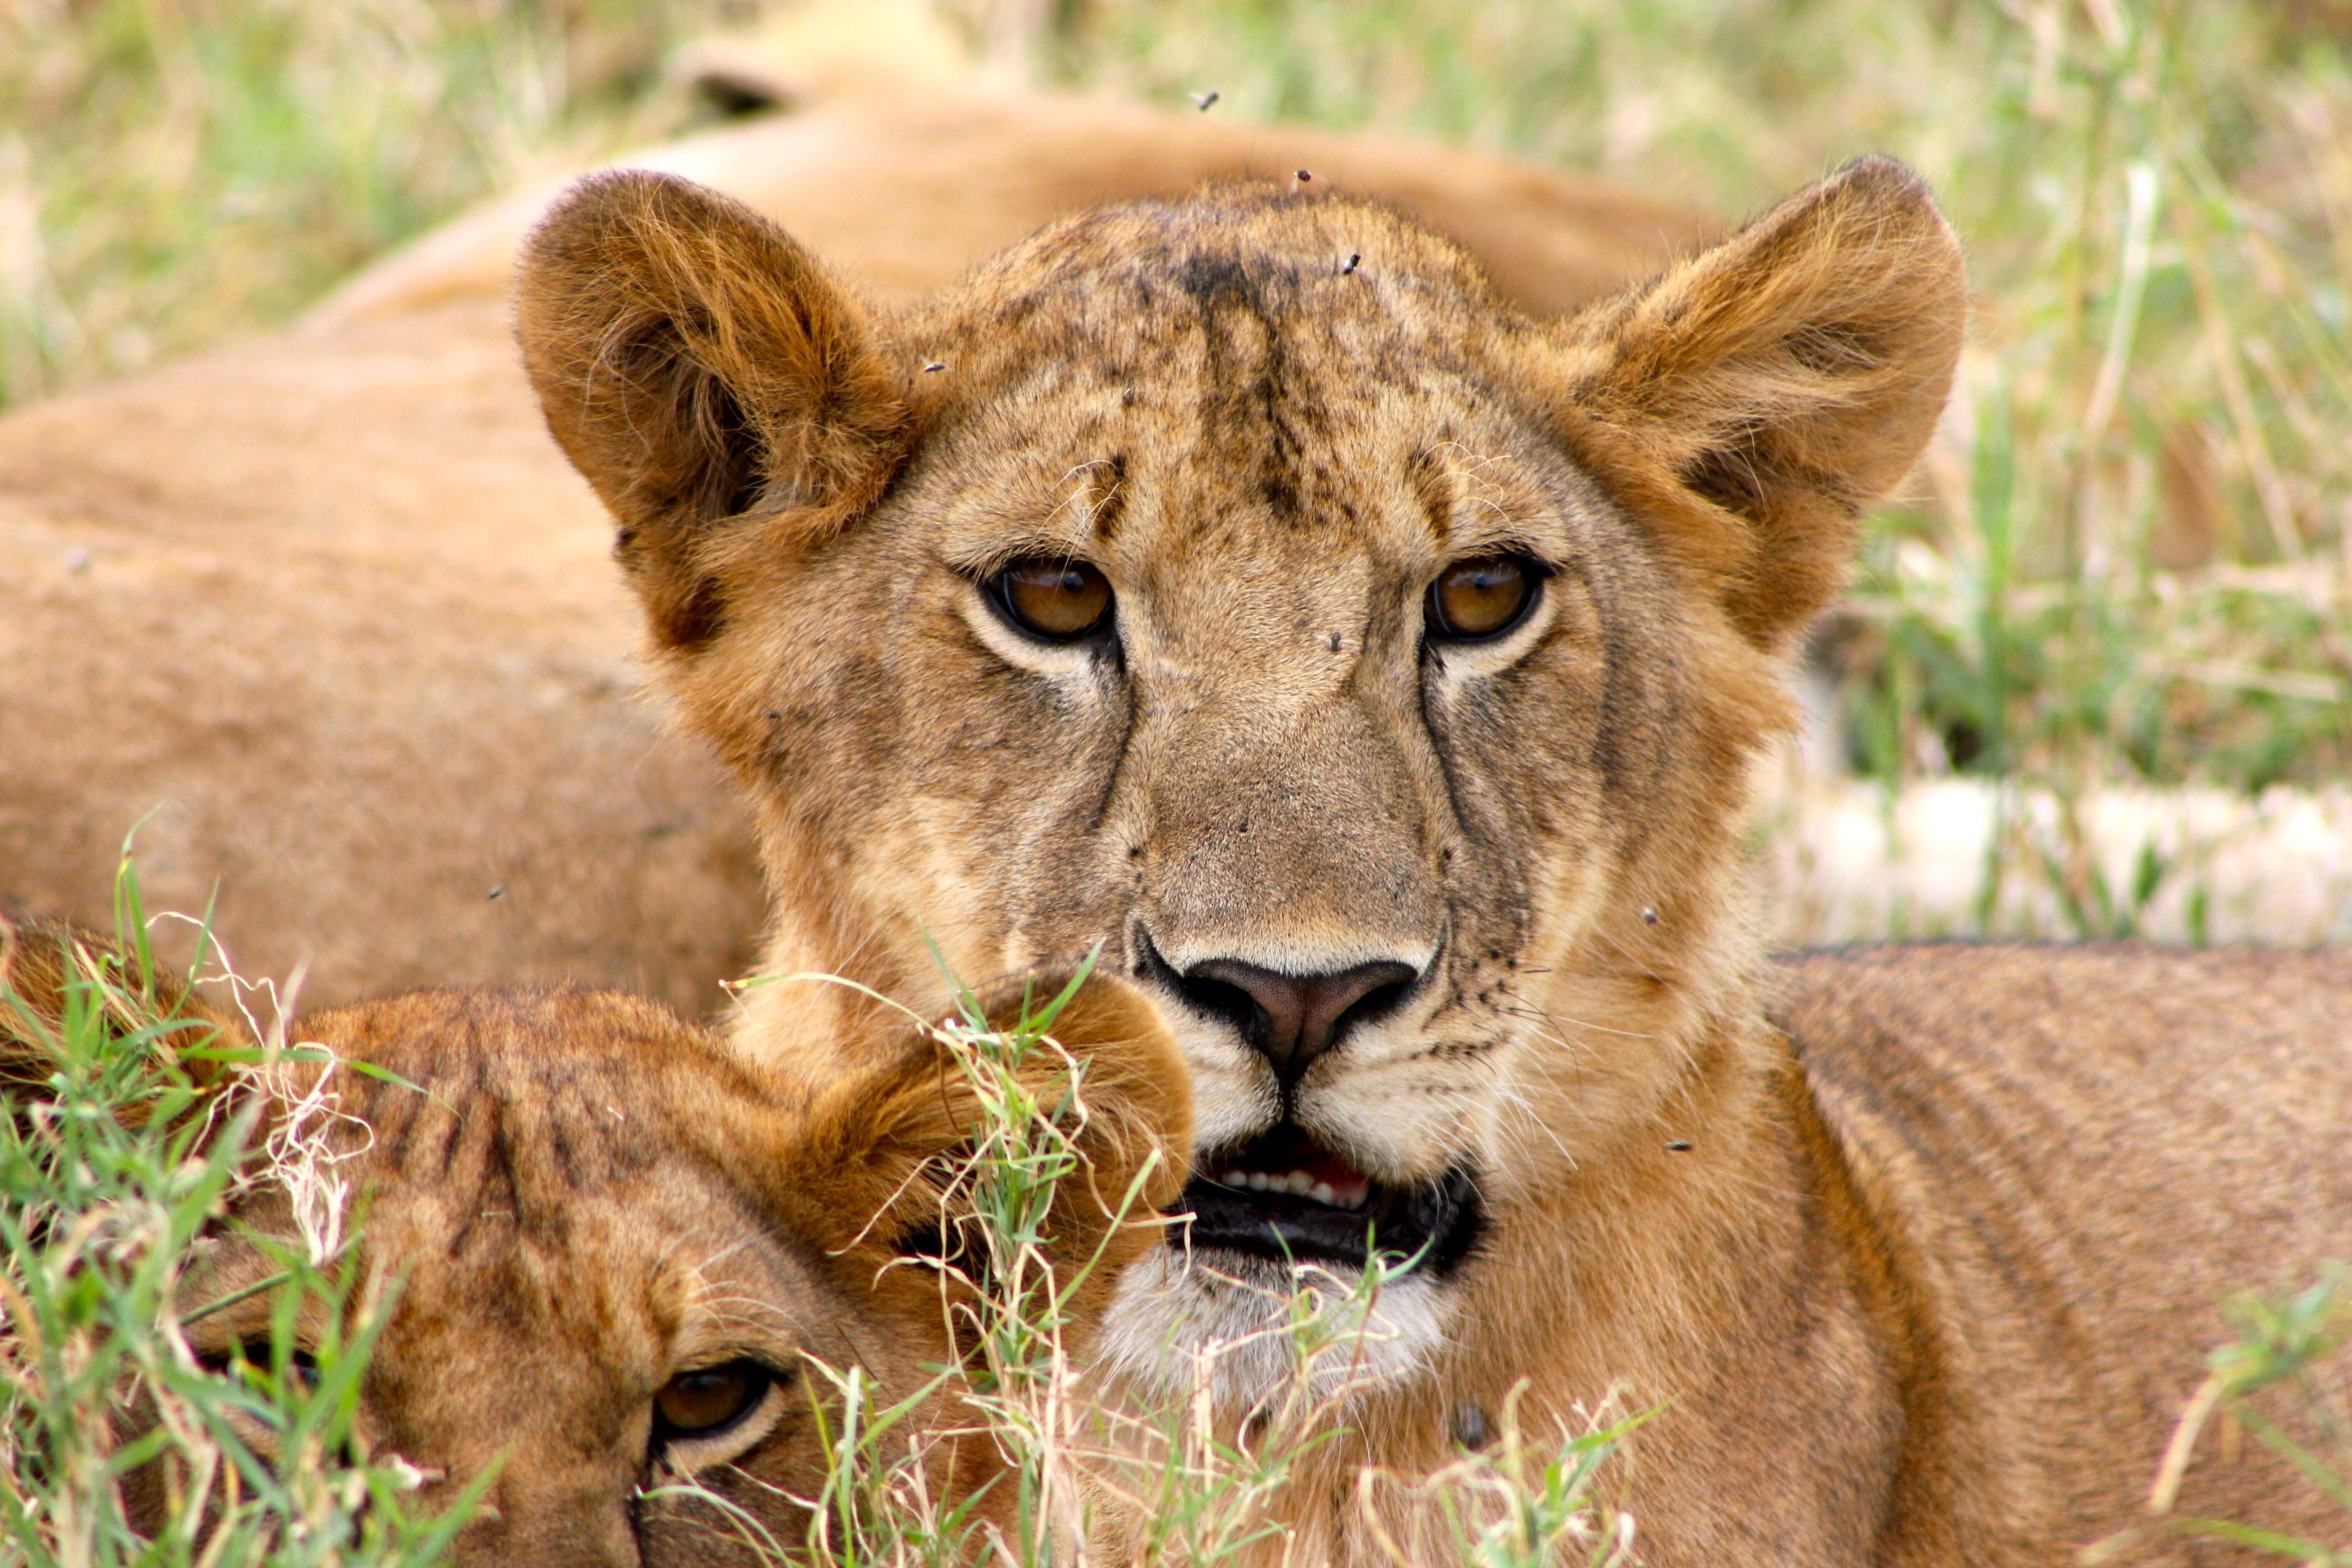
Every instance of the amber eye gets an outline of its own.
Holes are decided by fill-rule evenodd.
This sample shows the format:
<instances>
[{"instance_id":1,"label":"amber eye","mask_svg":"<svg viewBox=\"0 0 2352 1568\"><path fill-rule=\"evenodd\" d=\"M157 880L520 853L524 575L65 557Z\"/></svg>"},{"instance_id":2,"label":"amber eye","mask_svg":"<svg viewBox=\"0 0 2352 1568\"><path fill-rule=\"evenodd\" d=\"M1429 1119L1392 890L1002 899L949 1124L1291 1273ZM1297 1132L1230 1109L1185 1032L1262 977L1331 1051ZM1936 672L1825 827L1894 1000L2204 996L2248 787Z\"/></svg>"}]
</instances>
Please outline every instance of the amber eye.
<instances>
[{"instance_id":1,"label":"amber eye","mask_svg":"<svg viewBox=\"0 0 2352 1568\"><path fill-rule=\"evenodd\" d=\"M664 1384L654 1398L657 1437L709 1437L728 1429L756 1409L776 1376L769 1368L745 1358L717 1366L681 1373Z\"/></svg>"},{"instance_id":2,"label":"amber eye","mask_svg":"<svg viewBox=\"0 0 2352 1568\"><path fill-rule=\"evenodd\" d=\"M1431 585L1427 596L1427 622L1433 635L1451 641L1477 641L1496 637L1517 626L1538 600L1543 574L1536 564L1521 555L1497 555L1462 561L1445 569Z\"/></svg>"},{"instance_id":3,"label":"amber eye","mask_svg":"<svg viewBox=\"0 0 2352 1568\"><path fill-rule=\"evenodd\" d=\"M1008 619L1026 633L1049 641L1063 642L1079 640L1100 630L1109 619L1113 597L1110 584L1100 571L1084 563L1066 560L1029 559L1014 563L988 580L986 591Z\"/></svg>"}]
</instances>

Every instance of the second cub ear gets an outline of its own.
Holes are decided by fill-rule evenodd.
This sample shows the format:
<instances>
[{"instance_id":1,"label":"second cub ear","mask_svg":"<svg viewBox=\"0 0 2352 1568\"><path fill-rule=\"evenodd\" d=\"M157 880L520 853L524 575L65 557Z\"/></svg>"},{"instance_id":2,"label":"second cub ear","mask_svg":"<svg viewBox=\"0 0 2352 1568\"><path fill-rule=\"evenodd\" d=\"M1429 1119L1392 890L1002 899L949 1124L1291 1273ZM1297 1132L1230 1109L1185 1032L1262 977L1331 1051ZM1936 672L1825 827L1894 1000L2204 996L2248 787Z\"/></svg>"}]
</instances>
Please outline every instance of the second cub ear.
<instances>
[{"instance_id":1,"label":"second cub ear","mask_svg":"<svg viewBox=\"0 0 2352 1568\"><path fill-rule=\"evenodd\" d=\"M976 1282L992 1267L991 1240L976 1227L1003 1224L1026 1191L1045 1205L1028 1215L1038 1252L1083 1322L1104 1301L1118 1270L1160 1242L1160 1211L1176 1201L1186 1175L1191 1131L1189 1080L1178 1047L1151 1002L1132 984L1099 973L1086 981L1034 1038L1035 1008L1061 994L1068 976L1049 973L984 995L983 1013L1001 1041L1034 1037L1014 1060L1003 1053L960 1060L971 1047L929 1035L888 1063L831 1086L813 1104L780 1187L801 1235L835 1260L848 1286L895 1300L924 1321L937 1321L938 1298L930 1272L893 1266L899 1258L947 1258ZM1054 1174L1049 1198L1036 1183L1041 1173ZM1024 1103L1034 1121L1006 1111Z\"/></svg>"},{"instance_id":2,"label":"second cub ear","mask_svg":"<svg viewBox=\"0 0 2352 1568\"><path fill-rule=\"evenodd\" d=\"M727 607L711 563L727 521L751 512L800 512L820 529L877 494L903 449L908 415L900 386L862 310L783 230L740 203L676 176L626 170L585 178L553 206L524 246L517 278L517 331L526 366L555 438L619 521L619 553L664 647L693 647L719 629Z\"/></svg>"},{"instance_id":3,"label":"second cub ear","mask_svg":"<svg viewBox=\"0 0 2352 1568\"><path fill-rule=\"evenodd\" d=\"M1893 161L1865 158L1801 192L1740 232L1643 287L1566 321L1553 345L1566 354L1545 376L1560 393L1556 409L1572 451L1657 537L1668 558L1707 582L1740 631L1759 647L1781 649L1843 586L1863 510L1906 475L1934 428L1948 393L1965 327L1965 274L1958 246L1922 181Z\"/></svg>"},{"instance_id":4,"label":"second cub ear","mask_svg":"<svg viewBox=\"0 0 2352 1568\"><path fill-rule=\"evenodd\" d=\"M208 1092L230 1081L221 1059L204 1054L207 1048L250 1050L252 1039L240 1023L198 998L121 944L67 921L46 920L15 921L0 914L0 1100L21 1092L37 1097L75 1047L115 1048L134 1040L173 1058L200 1090ZM152 1107L142 1099L129 1101L119 1113L125 1124L140 1125Z\"/></svg>"}]
</instances>

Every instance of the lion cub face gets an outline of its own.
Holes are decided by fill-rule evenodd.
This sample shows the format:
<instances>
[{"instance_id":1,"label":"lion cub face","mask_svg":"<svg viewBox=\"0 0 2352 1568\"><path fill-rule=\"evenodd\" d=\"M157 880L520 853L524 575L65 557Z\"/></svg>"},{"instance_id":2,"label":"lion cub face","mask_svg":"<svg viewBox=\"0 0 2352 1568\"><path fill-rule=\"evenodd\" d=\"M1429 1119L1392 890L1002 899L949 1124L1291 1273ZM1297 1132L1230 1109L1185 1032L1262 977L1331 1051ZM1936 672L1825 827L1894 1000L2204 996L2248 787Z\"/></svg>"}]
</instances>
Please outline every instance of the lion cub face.
<instances>
[{"instance_id":1,"label":"lion cub face","mask_svg":"<svg viewBox=\"0 0 2352 1568\"><path fill-rule=\"evenodd\" d=\"M1888 163L1862 163L1653 284L1562 324L1512 316L1455 248L1370 205L1244 188L1085 214L1048 228L921 311L870 322L772 225L682 183L631 174L583 184L535 237L521 279L520 337L554 432L622 520L621 546L677 696L754 795L778 912L772 963L845 967L886 991L923 994L922 929L967 973L992 973L1102 942L1168 1005L1198 1096L1192 1258L1276 1283L1293 1261L1360 1267L1372 1245L1423 1262L1390 1300L1402 1359L1433 1343L1479 1235L1633 1136L1650 1140L1694 1038L1738 998L1749 952L1734 891L1746 768L1787 717L1778 668L1796 632L1837 587L1860 505L1906 468L1943 401L1961 321L1957 250L1918 183ZM1243 1326L1197 1268L1128 1338L1165 1340L1172 1313L1226 1331ZM811 1053L785 1021L752 1016L756 1046Z\"/></svg>"},{"instance_id":2,"label":"lion cub face","mask_svg":"<svg viewBox=\"0 0 2352 1568\"><path fill-rule=\"evenodd\" d=\"M418 994L306 1017L291 1037L333 1053L330 1068L289 1064L265 1107L266 1126L309 1102L310 1173L332 1178L362 1289L392 1303L360 1384L357 1435L379 1463L395 1455L421 1474L427 1511L489 1476L483 1507L457 1538L458 1563L698 1563L747 1556L745 1518L775 1542L796 1544L828 1474L827 1435L844 1430L837 1373L860 1373L877 1409L924 1394L881 1462L906 1452L908 1438L973 1424L944 1367L958 1361L940 1273L921 1261L964 1202L952 1178L976 1118L970 1088L945 1051L902 1030L873 1067L817 1089L734 1060L715 1037L653 1004L616 994L456 992ZM1053 1035L1082 1065L1073 1142L1086 1163L1055 1192L1049 1252L1065 1282L1099 1256L1072 1302L1075 1336L1091 1328L1119 1269L1160 1237L1151 1206L1176 1195L1185 1130L1184 1083L1171 1044L1131 986L1095 980L1055 1017ZM250 1188L200 1246L181 1286L186 1302L215 1302L276 1276L282 1264L247 1236L299 1247L292 1189L307 1180L299 1160ZM265 1289L188 1324L191 1349L211 1365L272 1364L273 1293ZM985 1437L937 1437L924 1462L933 1496L950 1504L996 1475L996 1449ZM153 1521L177 1490L164 1460L134 1477L134 1514ZM1028 1074L1042 1090L1069 1058L1040 1047ZM0 985L40 998L0 941ZM297 1330L298 1353L325 1332L313 1299ZM274 1436L258 1426L239 1434L267 1459ZM34 931L17 954L38 963L48 933ZM1007 994L991 1017L1015 1021L1021 1000ZM405 1081L363 1076L352 1064L367 1063Z\"/></svg>"},{"instance_id":3,"label":"lion cub face","mask_svg":"<svg viewBox=\"0 0 2352 1568\"><path fill-rule=\"evenodd\" d=\"M339 1175L366 1214L359 1242L362 1270L399 1291L365 1374L361 1428L373 1451L400 1455L451 1496L493 1465L499 1479L460 1546L478 1559L629 1562L696 1556L731 1535L712 1510L640 1497L644 1489L688 1476L761 1514L765 1486L804 1496L824 1469L814 1419L828 1391L810 1365L866 1366L886 1384L919 1384L914 1356L939 1338L939 1310L893 1314L860 1277L888 1264L887 1246L833 1257L843 1234L783 1189L813 1107L805 1097L733 1068L710 1038L650 1005L616 995L425 994L306 1019L302 1037L403 1076L415 1089L337 1069ZM196 1353L226 1366L249 1340L268 1365L271 1307L263 1297L194 1325ZM277 1267L252 1246L224 1238L188 1281L192 1300L216 1300ZM267 1236L295 1233L286 1194L268 1186L230 1217Z\"/></svg>"}]
</instances>

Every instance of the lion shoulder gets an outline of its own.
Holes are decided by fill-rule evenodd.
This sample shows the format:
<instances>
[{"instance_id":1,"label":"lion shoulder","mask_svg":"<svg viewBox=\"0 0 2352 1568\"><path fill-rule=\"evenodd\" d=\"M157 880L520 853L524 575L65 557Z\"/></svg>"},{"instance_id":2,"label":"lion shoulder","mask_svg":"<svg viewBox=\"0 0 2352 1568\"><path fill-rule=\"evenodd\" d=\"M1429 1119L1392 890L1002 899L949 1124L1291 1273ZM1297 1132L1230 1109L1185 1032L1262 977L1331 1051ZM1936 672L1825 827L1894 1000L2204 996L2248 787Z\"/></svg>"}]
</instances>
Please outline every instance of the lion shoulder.
<instances>
[{"instance_id":1,"label":"lion shoulder","mask_svg":"<svg viewBox=\"0 0 2352 1568\"><path fill-rule=\"evenodd\" d=\"M2095 1437L2043 1459L2053 1473L2129 1474L2158 1451L2206 1352L2228 1331L2216 1306L2246 1290L2295 1290L2352 1250L2352 954L2340 952L1951 942L1803 954L1782 960L1773 1018L1793 1043L1809 1090L1866 1202L1881 1264L1913 1281L1908 1297L1949 1366L1990 1386L2041 1387L2099 1416ZM2019 1427L2000 1440L2037 1447L2047 1435Z\"/></svg>"}]
</instances>

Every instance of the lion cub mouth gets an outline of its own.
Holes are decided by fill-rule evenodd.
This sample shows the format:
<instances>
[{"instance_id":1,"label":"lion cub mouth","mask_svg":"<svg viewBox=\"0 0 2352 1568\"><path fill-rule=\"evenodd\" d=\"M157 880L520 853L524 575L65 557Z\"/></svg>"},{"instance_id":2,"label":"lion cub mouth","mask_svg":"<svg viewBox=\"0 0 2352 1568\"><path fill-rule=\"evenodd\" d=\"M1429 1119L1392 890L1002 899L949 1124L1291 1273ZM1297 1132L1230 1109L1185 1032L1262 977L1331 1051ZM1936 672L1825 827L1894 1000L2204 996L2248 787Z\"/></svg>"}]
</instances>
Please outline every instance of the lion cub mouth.
<instances>
[{"instance_id":1,"label":"lion cub mouth","mask_svg":"<svg viewBox=\"0 0 2352 1568\"><path fill-rule=\"evenodd\" d=\"M1443 1275L1469 1254L1485 1220L1472 1172L1459 1165L1423 1182L1395 1184L1371 1177L1295 1123L1286 1122L1252 1140L1200 1156L1181 1204L1191 1213L1190 1245L1194 1250L1222 1249L1277 1260L1309 1261L1362 1269L1376 1251L1388 1261L1412 1260Z\"/></svg>"}]
</instances>

